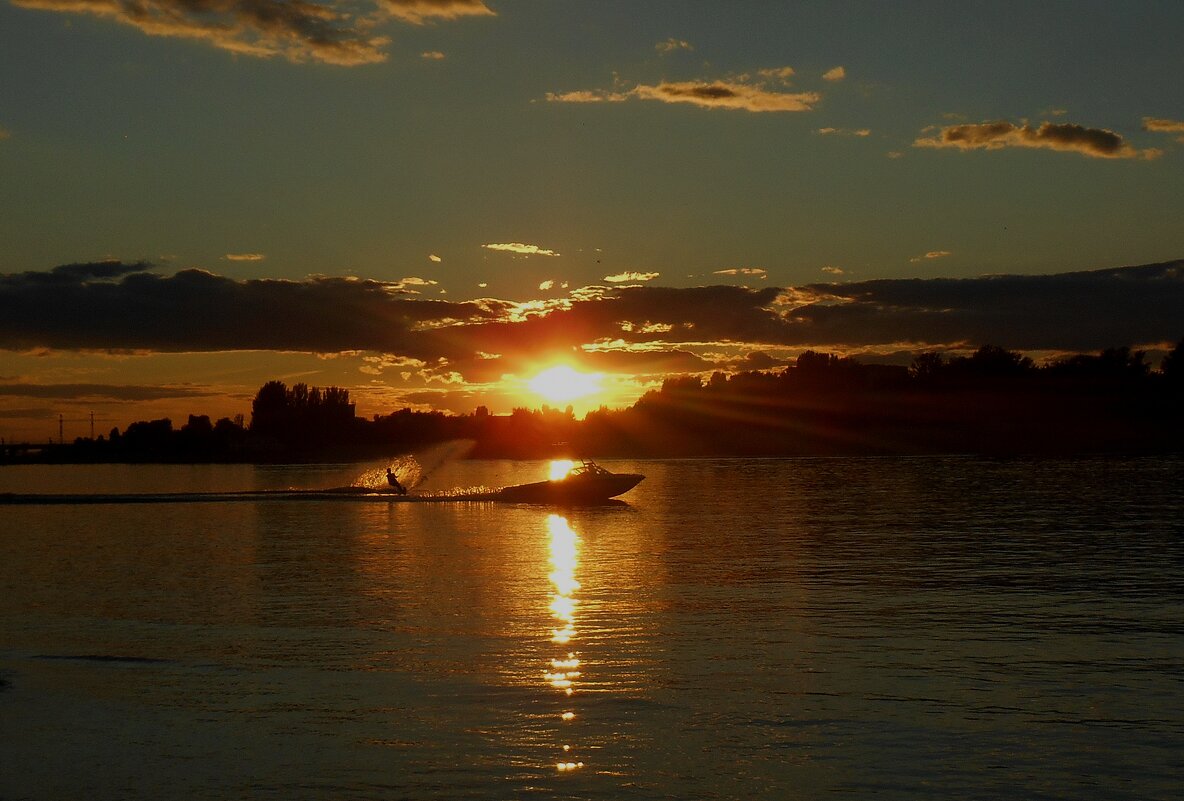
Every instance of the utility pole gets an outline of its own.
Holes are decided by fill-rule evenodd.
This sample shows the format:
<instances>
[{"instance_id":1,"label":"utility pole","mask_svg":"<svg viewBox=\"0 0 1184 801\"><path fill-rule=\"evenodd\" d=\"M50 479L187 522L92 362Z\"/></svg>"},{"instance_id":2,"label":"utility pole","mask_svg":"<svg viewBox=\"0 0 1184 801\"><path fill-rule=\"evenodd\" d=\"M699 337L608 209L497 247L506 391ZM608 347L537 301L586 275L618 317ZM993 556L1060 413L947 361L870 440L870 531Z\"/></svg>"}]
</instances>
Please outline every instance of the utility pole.
<instances>
[{"instance_id":1,"label":"utility pole","mask_svg":"<svg viewBox=\"0 0 1184 801\"><path fill-rule=\"evenodd\" d=\"M59 413L59 444L64 446L64 435L63 431L64 415Z\"/></svg>"},{"instance_id":2,"label":"utility pole","mask_svg":"<svg viewBox=\"0 0 1184 801\"><path fill-rule=\"evenodd\" d=\"M90 438L93 443L95 437L94 426L94 422L95 418L92 410L89 415L90 419Z\"/></svg>"}]
</instances>

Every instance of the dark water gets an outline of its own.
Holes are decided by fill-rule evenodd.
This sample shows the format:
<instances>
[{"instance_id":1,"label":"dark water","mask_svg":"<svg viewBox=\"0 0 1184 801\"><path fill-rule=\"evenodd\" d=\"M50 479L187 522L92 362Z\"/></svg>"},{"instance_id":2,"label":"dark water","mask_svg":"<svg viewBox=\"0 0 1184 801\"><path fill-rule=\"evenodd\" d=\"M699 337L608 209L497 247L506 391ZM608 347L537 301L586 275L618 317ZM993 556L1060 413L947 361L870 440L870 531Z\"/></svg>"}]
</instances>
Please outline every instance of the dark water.
<instances>
[{"instance_id":1,"label":"dark water","mask_svg":"<svg viewBox=\"0 0 1184 801\"><path fill-rule=\"evenodd\" d=\"M1040 461L919 458L606 463L649 476L619 507L556 510L485 503L399 504L316 501L0 508L0 799L824 798L1176 799L1184 795L1184 460L1174 459ZM368 468L106 467L0 469L0 492L213 492L338 486ZM540 463L458 463L432 479L436 488L503 484L542 477Z\"/></svg>"}]
</instances>

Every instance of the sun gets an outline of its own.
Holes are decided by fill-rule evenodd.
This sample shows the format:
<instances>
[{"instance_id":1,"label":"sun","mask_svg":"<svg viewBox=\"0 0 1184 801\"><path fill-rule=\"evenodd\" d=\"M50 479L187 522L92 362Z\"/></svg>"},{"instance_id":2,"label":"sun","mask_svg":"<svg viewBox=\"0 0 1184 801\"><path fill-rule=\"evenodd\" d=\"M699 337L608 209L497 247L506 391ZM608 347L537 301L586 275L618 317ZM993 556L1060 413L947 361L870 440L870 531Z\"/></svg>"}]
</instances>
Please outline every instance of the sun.
<instances>
[{"instance_id":1,"label":"sun","mask_svg":"<svg viewBox=\"0 0 1184 801\"><path fill-rule=\"evenodd\" d=\"M533 392L552 402L558 403L567 402L599 392L601 375L584 373L565 365L548 368L530 380L528 385Z\"/></svg>"}]
</instances>

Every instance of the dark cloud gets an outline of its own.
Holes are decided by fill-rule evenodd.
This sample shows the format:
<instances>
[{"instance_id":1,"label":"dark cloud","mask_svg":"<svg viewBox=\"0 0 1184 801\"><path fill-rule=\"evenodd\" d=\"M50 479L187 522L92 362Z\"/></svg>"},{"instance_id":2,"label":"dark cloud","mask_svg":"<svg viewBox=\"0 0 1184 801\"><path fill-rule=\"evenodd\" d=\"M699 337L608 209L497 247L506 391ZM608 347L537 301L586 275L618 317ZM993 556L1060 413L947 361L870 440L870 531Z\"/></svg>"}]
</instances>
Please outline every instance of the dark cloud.
<instances>
[{"instance_id":1,"label":"dark cloud","mask_svg":"<svg viewBox=\"0 0 1184 801\"><path fill-rule=\"evenodd\" d=\"M1052 349L1093 350L1118 345L1177 340L1184 332L1184 260L1159 264L1052 275L1002 275L963 279L892 279L843 284L821 284L798 288L799 297L814 299L787 313L786 320L797 328L796 342L856 346L909 342L939 344L992 344L1023 350Z\"/></svg>"},{"instance_id":2,"label":"dark cloud","mask_svg":"<svg viewBox=\"0 0 1184 801\"><path fill-rule=\"evenodd\" d=\"M345 278L312 277L302 281L238 280L190 269L166 278L143 270L144 265L69 265L47 273L0 274L0 349L138 349L163 351L276 350L326 353L362 350L400 357L377 367L447 378L454 371L469 381L496 382L503 374L524 372L547 358L569 357L588 369L650 374L714 370L722 363L699 355L703 346L726 345L743 350L814 348L889 350L910 346L962 346L989 343L1023 350L1092 350L1117 345L1177 341L1184 332L1184 260L1169 263L1042 276L1000 275L961 279L891 279L846 283L819 283L789 288L620 286L585 287L568 298L549 301L541 311L500 300L450 302L420 298L401 283ZM771 364L767 355L747 369Z\"/></svg>"},{"instance_id":3,"label":"dark cloud","mask_svg":"<svg viewBox=\"0 0 1184 801\"><path fill-rule=\"evenodd\" d=\"M591 371L640 375L661 375L675 373L702 372L719 368L718 364L688 351L676 349L648 349L642 350L611 349L585 352L580 357L580 366Z\"/></svg>"},{"instance_id":4,"label":"dark cloud","mask_svg":"<svg viewBox=\"0 0 1184 801\"><path fill-rule=\"evenodd\" d=\"M200 42L237 54L258 57L282 56L293 62L315 61L334 65L351 66L384 61L387 57L384 49L390 38L372 33L376 21L375 6L394 18L417 25L430 20L494 14L481 0L376 0L368 11L358 3L335 0L312 2L305 0L11 0L14 4L28 8L104 17L136 28L149 35L182 38Z\"/></svg>"},{"instance_id":5,"label":"dark cloud","mask_svg":"<svg viewBox=\"0 0 1184 801\"><path fill-rule=\"evenodd\" d=\"M431 330L453 321L473 321L500 314L499 301L458 303L419 299L400 283L337 277L314 277L302 281L270 280L236 280L193 268L165 278L145 270L146 265L105 262L95 265L69 265L52 271L0 275L0 348L141 349L160 351L277 350L336 352L359 349L429 356L463 354L467 349L450 347L448 334Z\"/></svg>"},{"instance_id":6,"label":"dark cloud","mask_svg":"<svg viewBox=\"0 0 1184 801\"><path fill-rule=\"evenodd\" d=\"M965 150L982 149L993 150L1008 147L1038 148L1077 153L1090 157L1116 159L1155 159L1163 153L1155 149L1138 150L1127 143L1122 136L1112 131L1069 123L1057 124L1046 122L1035 128L1028 124L1020 126L1006 121L984 123L955 125L942 128L937 136L916 139L913 146L935 148L951 148Z\"/></svg>"},{"instance_id":7,"label":"dark cloud","mask_svg":"<svg viewBox=\"0 0 1184 801\"><path fill-rule=\"evenodd\" d=\"M55 418L59 414L55 410L48 408L16 408L14 409L0 409L0 419L13 419L22 420Z\"/></svg>"},{"instance_id":8,"label":"dark cloud","mask_svg":"<svg viewBox=\"0 0 1184 801\"><path fill-rule=\"evenodd\" d=\"M139 401L212 396L220 393L199 387L86 384L0 384L0 396L66 399L106 399L124 401Z\"/></svg>"}]
</instances>

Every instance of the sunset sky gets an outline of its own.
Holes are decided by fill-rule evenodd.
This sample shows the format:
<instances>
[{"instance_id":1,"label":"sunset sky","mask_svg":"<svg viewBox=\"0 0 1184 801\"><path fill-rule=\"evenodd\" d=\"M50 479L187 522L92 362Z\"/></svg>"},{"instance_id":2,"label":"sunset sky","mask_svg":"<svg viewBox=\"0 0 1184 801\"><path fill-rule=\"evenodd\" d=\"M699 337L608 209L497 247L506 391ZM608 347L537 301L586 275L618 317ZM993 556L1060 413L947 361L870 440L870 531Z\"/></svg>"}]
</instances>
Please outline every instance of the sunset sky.
<instances>
[{"instance_id":1,"label":"sunset sky","mask_svg":"<svg viewBox=\"0 0 1184 801\"><path fill-rule=\"evenodd\" d=\"M468 412L481 403L500 413L517 406L627 404L669 375L781 367L809 348L907 363L913 351L999 344L1038 356L1127 344L1156 351L1184 336L1184 23L1182 2L565 2L561 0L250 0L0 0L0 437L54 438L62 414L68 438L87 434L90 411L100 432L148 417L248 413L253 392L267 379L348 387L365 417L407 406ZM547 388L575 383L586 392L575 398L547 397ZM574 370L548 383L537 374L560 365Z\"/></svg>"}]
</instances>

